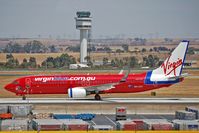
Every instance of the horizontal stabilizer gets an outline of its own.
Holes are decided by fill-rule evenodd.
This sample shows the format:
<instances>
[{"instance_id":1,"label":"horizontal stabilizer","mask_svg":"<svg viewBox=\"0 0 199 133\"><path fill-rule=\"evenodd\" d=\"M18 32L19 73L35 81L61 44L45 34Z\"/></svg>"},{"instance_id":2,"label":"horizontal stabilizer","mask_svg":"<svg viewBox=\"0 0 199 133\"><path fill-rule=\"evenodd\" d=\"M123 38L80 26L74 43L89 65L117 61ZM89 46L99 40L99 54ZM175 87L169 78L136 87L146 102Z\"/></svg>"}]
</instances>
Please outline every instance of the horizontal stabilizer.
<instances>
[{"instance_id":1,"label":"horizontal stabilizer","mask_svg":"<svg viewBox=\"0 0 199 133\"><path fill-rule=\"evenodd\" d=\"M188 73L184 73L179 76L176 76L168 77L168 80L172 80L170 81L175 80L176 80L180 78L183 78L188 76Z\"/></svg>"}]
</instances>

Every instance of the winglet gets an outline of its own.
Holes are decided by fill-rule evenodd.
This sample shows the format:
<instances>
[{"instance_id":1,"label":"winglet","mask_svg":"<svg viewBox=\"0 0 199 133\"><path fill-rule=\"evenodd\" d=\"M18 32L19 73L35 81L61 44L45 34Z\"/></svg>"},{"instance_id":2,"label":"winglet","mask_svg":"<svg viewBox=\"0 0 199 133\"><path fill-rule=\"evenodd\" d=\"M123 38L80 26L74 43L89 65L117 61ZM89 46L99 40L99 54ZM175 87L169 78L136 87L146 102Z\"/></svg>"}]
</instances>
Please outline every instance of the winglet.
<instances>
[{"instance_id":1,"label":"winglet","mask_svg":"<svg viewBox=\"0 0 199 133\"><path fill-rule=\"evenodd\" d=\"M118 74L121 75L123 74L124 70L122 68Z\"/></svg>"},{"instance_id":2,"label":"winglet","mask_svg":"<svg viewBox=\"0 0 199 133\"><path fill-rule=\"evenodd\" d=\"M121 82L126 82L126 78L127 79L130 72L130 67L128 67L128 69L127 74L126 72L120 81Z\"/></svg>"}]
</instances>

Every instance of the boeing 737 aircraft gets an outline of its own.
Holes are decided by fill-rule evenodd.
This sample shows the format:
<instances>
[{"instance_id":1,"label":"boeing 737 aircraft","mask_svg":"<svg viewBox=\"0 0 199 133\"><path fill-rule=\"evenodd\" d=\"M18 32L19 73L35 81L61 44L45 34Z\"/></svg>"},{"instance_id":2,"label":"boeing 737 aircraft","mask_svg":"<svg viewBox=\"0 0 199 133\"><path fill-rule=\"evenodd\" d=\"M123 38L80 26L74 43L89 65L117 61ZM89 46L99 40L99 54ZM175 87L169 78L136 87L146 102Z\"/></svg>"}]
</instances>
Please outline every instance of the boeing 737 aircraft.
<instances>
[{"instance_id":1,"label":"boeing 737 aircraft","mask_svg":"<svg viewBox=\"0 0 199 133\"><path fill-rule=\"evenodd\" d=\"M182 41L174 50L169 57L165 60L161 66L154 70L138 74L124 74L118 73L120 74L86 75L88 74L82 75L48 75L28 76L16 79L11 83L5 86L5 89L16 94L24 97L28 94L68 94L68 98L83 98L91 94L95 94L95 100L101 100L100 94L109 93L133 93L146 91L170 86L176 83L181 82L184 78L182 74L183 64L185 60L187 49L188 49L189 41Z\"/></svg>"}]
</instances>

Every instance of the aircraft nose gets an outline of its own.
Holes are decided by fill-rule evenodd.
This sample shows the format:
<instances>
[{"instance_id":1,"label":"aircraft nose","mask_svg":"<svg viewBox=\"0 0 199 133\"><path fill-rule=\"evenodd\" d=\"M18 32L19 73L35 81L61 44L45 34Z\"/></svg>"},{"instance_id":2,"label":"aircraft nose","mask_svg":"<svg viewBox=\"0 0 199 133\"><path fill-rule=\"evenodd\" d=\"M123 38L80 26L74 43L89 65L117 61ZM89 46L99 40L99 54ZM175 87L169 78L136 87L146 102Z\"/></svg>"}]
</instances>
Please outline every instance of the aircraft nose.
<instances>
[{"instance_id":1,"label":"aircraft nose","mask_svg":"<svg viewBox=\"0 0 199 133\"><path fill-rule=\"evenodd\" d=\"M9 91L14 92L14 86L11 84L7 84L4 88Z\"/></svg>"}]
</instances>

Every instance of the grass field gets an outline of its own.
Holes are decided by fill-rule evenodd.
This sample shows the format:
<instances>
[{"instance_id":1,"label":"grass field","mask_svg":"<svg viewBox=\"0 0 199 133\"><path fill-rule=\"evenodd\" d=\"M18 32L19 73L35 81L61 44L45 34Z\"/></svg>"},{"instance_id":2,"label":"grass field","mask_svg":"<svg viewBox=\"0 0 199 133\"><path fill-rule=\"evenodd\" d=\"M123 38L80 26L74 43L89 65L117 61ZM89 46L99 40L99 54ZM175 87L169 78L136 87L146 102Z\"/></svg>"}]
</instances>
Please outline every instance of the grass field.
<instances>
[{"instance_id":1,"label":"grass field","mask_svg":"<svg viewBox=\"0 0 199 133\"><path fill-rule=\"evenodd\" d=\"M155 91L157 94L156 98L157 97L199 97L199 78L196 76L199 76L199 70L187 70L183 71L186 72L190 74L190 76L186 78L185 79L184 81L178 84L176 84L167 88L163 88L156 90L152 90ZM68 74L68 73L72 74L91 73L98 73L96 74L103 73L116 73L119 71L117 70L112 71L108 70L104 70L102 71L98 70L88 71L89 70L83 71L84 70L80 71L35 71L0 71L0 75L2 75L4 76L0 76L0 98L13 97L19 97L14 94L3 89L3 88L6 84L11 82L17 78L21 77L19 76L11 76L14 74L20 74L24 75L29 74L27 75L48 74ZM124 97L122 98L129 97L153 97L155 96L151 96L151 91L147 91L147 92L136 93L120 94L105 94L101 96L104 97ZM67 95L42 95L42 97L67 97ZM41 97L41 95L32 95L29 97ZM137 71L135 72L139 72L141 71ZM91 96L89 97L94 97L92 96Z\"/></svg>"}]
</instances>

